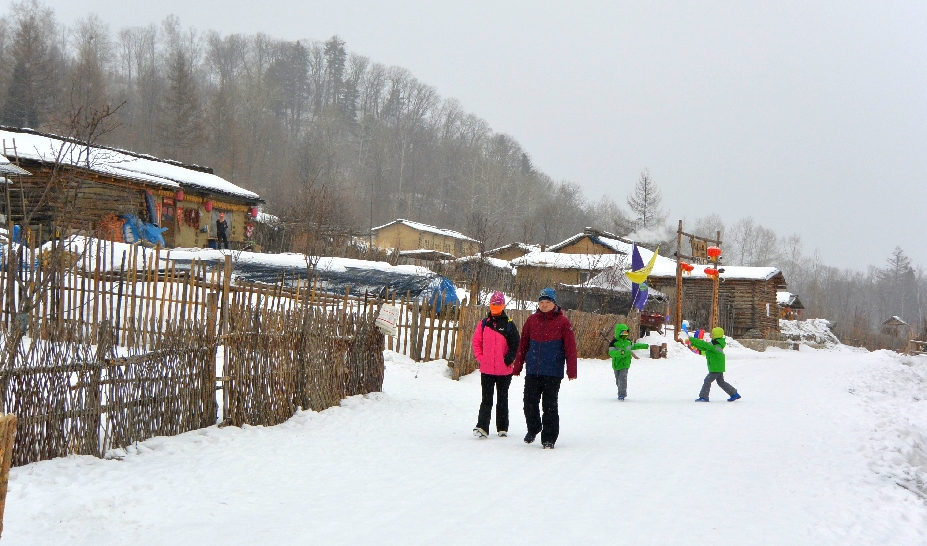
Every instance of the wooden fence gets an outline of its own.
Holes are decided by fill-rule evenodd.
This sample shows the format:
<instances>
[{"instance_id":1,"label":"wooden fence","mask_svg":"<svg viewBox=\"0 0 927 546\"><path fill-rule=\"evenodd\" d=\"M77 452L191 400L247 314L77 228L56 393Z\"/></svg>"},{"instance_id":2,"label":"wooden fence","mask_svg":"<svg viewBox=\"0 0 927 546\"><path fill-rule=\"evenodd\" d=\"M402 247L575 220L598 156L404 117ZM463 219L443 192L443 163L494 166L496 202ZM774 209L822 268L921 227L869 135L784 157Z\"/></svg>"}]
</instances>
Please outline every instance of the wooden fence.
<instances>
[{"instance_id":1,"label":"wooden fence","mask_svg":"<svg viewBox=\"0 0 927 546\"><path fill-rule=\"evenodd\" d=\"M92 241L82 248L15 249L7 245L0 274L0 411L17 415L19 426L11 463L17 465L70 454L104 455L108 450L159 435L172 435L217 424L220 410L223 424L273 425L289 418L300 407L320 410L338 403L345 396L381 390L383 377L382 335L372 326L377 305L368 298L319 294L312 286L288 288L281 285L233 284L229 259L220 268L201 263L184 264L162 259L159 252L132 247L120 252L111 244Z\"/></svg>"}]
</instances>

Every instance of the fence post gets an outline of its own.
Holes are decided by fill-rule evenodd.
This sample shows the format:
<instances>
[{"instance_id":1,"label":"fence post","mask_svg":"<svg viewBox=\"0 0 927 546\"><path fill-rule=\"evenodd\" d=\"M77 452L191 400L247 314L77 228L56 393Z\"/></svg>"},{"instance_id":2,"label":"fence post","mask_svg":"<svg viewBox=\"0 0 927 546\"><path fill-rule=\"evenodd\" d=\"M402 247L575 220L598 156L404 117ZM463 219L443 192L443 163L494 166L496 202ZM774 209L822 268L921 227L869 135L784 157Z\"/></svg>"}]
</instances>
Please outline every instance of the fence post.
<instances>
[{"instance_id":1,"label":"fence post","mask_svg":"<svg viewBox=\"0 0 927 546\"><path fill-rule=\"evenodd\" d=\"M2 535L3 525L3 517L7 492L12 455L14 444L17 421L16 417L11 414L0 416L0 535Z\"/></svg>"},{"instance_id":2,"label":"fence post","mask_svg":"<svg viewBox=\"0 0 927 546\"><path fill-rule=\"evenodd\" d=\"M410 302L412 309L411 331L407 351L409 356L416 362L420 360L418 348L418 329L420 309L416 302Z\"/></svg>"}]
</instances>

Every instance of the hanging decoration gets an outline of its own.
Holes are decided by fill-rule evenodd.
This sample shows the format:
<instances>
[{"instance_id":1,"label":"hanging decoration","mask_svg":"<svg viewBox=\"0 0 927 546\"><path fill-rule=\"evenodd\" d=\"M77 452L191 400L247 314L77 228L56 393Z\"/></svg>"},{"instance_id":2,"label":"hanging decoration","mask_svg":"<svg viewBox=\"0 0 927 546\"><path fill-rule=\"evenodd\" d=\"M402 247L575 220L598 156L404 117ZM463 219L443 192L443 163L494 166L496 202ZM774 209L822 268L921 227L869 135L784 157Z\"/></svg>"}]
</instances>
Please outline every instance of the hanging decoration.
<instances>
[{"instance_id":1,"label":"hanging decoration","mask_svg":"<svg viewBox=\"0 0 927 546\"><path fill-rule=\"evenodd\" d=\"M183 201L185 196L183 190L178 190L175 194L175 200L179 202L179 201Z\"/></svg>"},{"instance_id":2,"label":"hanging decoration","mask_svg":"<svg viewBox=\"0 0 927 546\"><path fill-rule=\"evenodd\" d=\"M251 214L252 218L257 218L259 213L258 207L252 207L251 210Z\"/></svg>"},{"instance_id":3,"label":"hanging decoration","mask_svg":"<svg viewBox=\"0 0 927 546\"><path fill-rule=\"evenodd\" d=\"M246 224L245 236L250 239L252 237L254 230L254 225L252 222L248 222L247 226Z\"/></svg>"},{"instance_id":4,"label":"hanging decoration","mask_svg":"<svg viewBox=\"0 0 927 546\"><path fill-rule=\"evenodd\" d=\"M713 261L717 261L721 254L721 249L716 246L711 246L707 248L707 254Z\"/></svg>"},{"instance_id":5,"label":"hanging decoration","mask_svg":"<svg viewBox=\"0 0 927 546\"><path fill-rule=\"evenodd\" d=\"M207 200L204 205L204 208L206 212L212 212L213 208L213 203L211 200Z\"/></svg>"}]
</instances>

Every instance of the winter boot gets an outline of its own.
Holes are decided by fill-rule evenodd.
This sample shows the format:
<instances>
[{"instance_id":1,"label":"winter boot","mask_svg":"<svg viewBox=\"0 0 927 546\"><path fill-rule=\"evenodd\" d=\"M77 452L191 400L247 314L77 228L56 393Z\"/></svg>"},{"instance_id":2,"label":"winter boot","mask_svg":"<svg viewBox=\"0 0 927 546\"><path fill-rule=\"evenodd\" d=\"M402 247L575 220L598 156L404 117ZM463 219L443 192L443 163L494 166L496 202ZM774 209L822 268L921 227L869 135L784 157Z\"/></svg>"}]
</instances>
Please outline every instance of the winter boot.
<instances>
[{"instance_id":1,"label":"winter boot","mask_svg":"<svg viewBox=\"0 0 927 546\"><path fill-rule=\"evenodd\" d=\"M526 444L530 444L534 442L536 438L537 434L535 433L528 432L524 437L524 441Z\"/></svg>"},{"instance_id":2,"label":"winter boot","mask_svg":"<svg viewBox=\"0 0 927 546\"><path fill-rule=\"evenodd\" d=\"M484 439L488 438L488 433L484 430L481 428L477 427L473 429L473 434L480 439Z\"/></svg>"},{"instance_id":3,"label":"winter boot","mask_svg":"<svg viewBox=\"0 0 927 546\"><path fill-rule=\"evenodd\" d=\"M618 399L620 401L624 401L626 397L624 396L620 396L619 394Z\"/></svg>"},{"instance_id":4,"label":"winter boot","mask_svg":"<svg viewBox=\"0 0 927 546\"><path fill-rule=\"evenodd\" d=\"M730 397L727 401L729 402L733 402L740 399L741 397L742 396L738 393L735 393L734 395Z\"/></svg>"},{"instance_id":5,"label":"winter boot","mask_svg":"<svg viewBox=\"0 0 927 546\"><path fill-rule=\"evenodd\" d=\"M696 399L695 402L709 402L709 399L700 397L701 398Z\"/></svg>"},{"instance_id":6,"label":"winter boot","mask_svg":"<svg viewBox=\"0 0 927 546\"><path fill-rule=\"evenodd\" d=\"M498 431L498 436L501 437L507 437L507 431Z\"/></svg>"},{"instance_id":7,"label":"winter boot","mask_svg":"<svg viewBox=\"0 0 927 546\"><path fill-rule=\"evenodd\" d=\"M543 448L544 449L554 449L554 443L552 442L545 442L542 444Z\"/></svg>"}]
</instances>

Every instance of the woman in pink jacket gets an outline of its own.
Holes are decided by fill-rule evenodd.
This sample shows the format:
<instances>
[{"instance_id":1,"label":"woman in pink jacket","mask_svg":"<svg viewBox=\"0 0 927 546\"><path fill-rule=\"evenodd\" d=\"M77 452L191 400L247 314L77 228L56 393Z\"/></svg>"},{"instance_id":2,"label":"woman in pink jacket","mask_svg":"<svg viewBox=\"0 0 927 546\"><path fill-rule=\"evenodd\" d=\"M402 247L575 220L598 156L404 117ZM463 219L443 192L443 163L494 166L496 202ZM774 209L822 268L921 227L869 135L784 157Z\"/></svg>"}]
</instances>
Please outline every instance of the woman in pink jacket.
<instances>
[{"instance_id":1,"label":"woman in pink jacket","mask_svg":"<svg viewBox=\"0 0 927 546\"><path fill-rule=\"evenodd\" d=\"M487 438L493 400L493 391L497 391L498 399L496 406L496 426L499 437L506 437L509 423L508 400L508 391L514 369L512 365L519 345L519 334L517 328L505 314L505 299L503 294L497 291L491 296L488 316L478 324L473 335L472 345L475 357L480 364L482 395L477 424L473 431L478 438Z\"/></svg>"}]
</instances>

